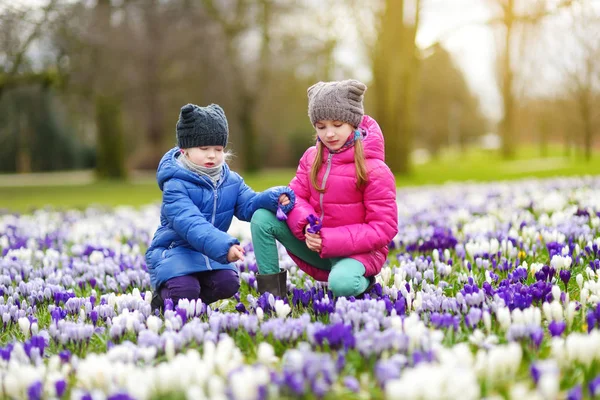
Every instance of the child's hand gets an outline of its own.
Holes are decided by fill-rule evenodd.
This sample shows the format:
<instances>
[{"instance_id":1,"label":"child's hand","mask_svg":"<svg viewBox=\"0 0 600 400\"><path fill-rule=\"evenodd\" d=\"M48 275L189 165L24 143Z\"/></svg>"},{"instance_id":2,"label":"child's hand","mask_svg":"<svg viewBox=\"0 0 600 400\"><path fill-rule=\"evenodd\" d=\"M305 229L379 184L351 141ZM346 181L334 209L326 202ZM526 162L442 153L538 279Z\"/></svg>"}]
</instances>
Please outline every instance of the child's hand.
<instances>
[{"instance_id":1,"label":"child's hand","mask_svg":"<svg viewBox=\"0 0 600 400\"><path fill-rule=\"evenodd\" d=\"M286 206L289 204L290 204L290 200L287 194L283 194L281 195L280 195L278 200L281 205Z\"/></svg>"},{"instance_id":2,"label":"child's hand","mask_svg":"<svg viewBox=\"0 0 600 400\"><path fill-rule=\"evenodd\" d=\"M234 262L240 260L244 261L244 254L245 252L242 246L236 244L231 246L228 252L227 257L228 262Z\"/></svg>"},{"instance_id":3,"label":"child's hand","mask_svg":"<svg viewBox=\"0 0 600 400\"><path fill-rule=\"evenodd\" d=\"M306 232L305 236L306 236L305 242L306 242L307 247L311 250L316 252L320 252L322 249L322 240L319 233L312 233Z\"/></svg>"}]
</instances>

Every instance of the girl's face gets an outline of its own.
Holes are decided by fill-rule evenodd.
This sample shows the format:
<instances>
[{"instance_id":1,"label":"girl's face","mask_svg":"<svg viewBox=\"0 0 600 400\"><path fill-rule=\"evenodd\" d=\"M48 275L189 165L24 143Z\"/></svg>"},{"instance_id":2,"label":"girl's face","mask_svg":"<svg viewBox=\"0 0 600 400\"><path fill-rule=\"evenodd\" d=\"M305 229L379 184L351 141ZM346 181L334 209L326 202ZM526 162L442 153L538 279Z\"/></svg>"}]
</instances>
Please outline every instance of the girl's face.
<instances>
[{"instance_id":1,"label":"girl's face","mask_svg":"<svg viewBox=\"0 0 600 400\"><path fill-rule=\"evenodd\" d=\"M340 149L346 142L348 138L354 131L354 127L347 123L334 120L320 120L315 125L318 137L325 146L330 150L335 151Z\"/></svg>"},{"instance_id":2,"label":"girl's face","mask_svg":"<svg viewBox=\"0 0 600 400\"><path fill-rule=\"evenodd\" d=\"M209 168L215 167L223 163L224 159L224 150L223 146L199 146L201 147L196 147L184 149L184 155L192 162L197 165Z\"/></svg>"}]
</instances>

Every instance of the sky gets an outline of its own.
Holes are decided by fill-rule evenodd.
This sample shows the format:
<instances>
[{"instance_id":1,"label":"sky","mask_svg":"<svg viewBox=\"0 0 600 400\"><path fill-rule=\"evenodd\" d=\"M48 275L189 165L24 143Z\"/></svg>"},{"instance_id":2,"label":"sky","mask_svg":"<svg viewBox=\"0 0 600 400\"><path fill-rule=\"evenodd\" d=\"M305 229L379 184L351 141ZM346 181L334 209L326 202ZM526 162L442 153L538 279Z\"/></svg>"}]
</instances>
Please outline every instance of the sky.
<instances>
[{"instance_id":1,"label":"sky","mask_svg":"<svg viewBox=\"0 0 600 400\"><path fill-rule=\"evenodd\" d=\"M494 68L496 57L496 49L494 31L484 23L493 15L490 6L490 0L422 0L423 6L419 28L416 40L419 47L424 49L438 41L450 52L457 66L463 70L467 82L471 90L480 100L481 110L489 118L497 122L501 117L502 111L501 99L494 74ZM357 63L357 48L356 44L359 39L354 31L348 29L341 32L344 39L337 53L341 62L347 66L353 66L356 71L357 78L367 81L371 80L371 71L365 63ZM343 16L342 20L348 21L347 24L352 24L355 20L348 16ZM358 58L365 58L366 54L359 54Z\"/></svg>"},{"instance_id":2,"label":"sky","mask_svg":"<svg viewBox=\"0 0 600 400\"><path fill-rule=\"evenodd\" d=\"M496 62L496 48L494 32L484 22L492 17L492 11L487 0L429 0L425 0L421 23L416 40L419 47L425 48L439 40L451 54L454 60L465 73L465 77L471 89L480 99L482 110L487 116L495 120L499 120L501 116L501 99L499 93L494 71L494 66Z\"/></svg>"}]
</instances>

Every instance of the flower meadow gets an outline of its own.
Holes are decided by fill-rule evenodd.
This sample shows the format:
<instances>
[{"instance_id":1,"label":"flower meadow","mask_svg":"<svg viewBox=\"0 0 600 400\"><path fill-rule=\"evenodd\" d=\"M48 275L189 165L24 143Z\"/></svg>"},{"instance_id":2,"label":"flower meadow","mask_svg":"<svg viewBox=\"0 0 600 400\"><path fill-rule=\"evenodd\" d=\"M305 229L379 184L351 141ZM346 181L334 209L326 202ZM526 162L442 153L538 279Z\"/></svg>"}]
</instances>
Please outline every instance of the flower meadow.
<instances>
[{"instance_id":1,"label":"flower meadow","mask_svg":"<svg viewBox=\"0 0 600 400\"><path fill-rule=\"evenodd\" d=\"M360 298L334 298L324 284L315 282L298 269L282 249L280 253L281 266L288 270L289 297L282 299L256 293L256 271L248 224L236 222L229 232L240 237L246 250L246 260L238 263L242 285L236 297L209 305L196 301L166 302L164 314L152 314L144 252L158 224L159 205L135 209L38 210L29 215L0 214L0 315L3 323L0 338L0 388L3 398L144 399L265 399L269 398L420 399L576 399L600 397L600 176L401 189L398 193L399 234L390 245L390 256L371 291Z\"/></svg>"}]
</instances>

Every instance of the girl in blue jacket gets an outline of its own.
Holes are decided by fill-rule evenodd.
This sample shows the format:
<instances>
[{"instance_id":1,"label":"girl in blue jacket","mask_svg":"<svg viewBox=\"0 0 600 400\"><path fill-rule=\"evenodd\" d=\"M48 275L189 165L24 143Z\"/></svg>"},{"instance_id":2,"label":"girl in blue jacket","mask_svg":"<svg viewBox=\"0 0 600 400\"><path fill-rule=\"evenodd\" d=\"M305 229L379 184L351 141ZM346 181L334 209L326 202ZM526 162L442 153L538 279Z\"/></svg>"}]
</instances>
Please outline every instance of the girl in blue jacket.
<instances>
[{"instance_id":1,"label":"girl in blue jacket","mask_svg":"<svg viewBox=\"0 0 600 400\"><path fill-rule=\"evenodd\" d=\"M244 251L237 239L227 233L234 215L240 220L250 221L254 212L261 207L275 212L279 205L285 214L292 209L294 202L294 193L289 187L275 187L259 193L253 191L238 174L229 169L224 151L228 137L228 124L223 109L215 104L204 107L188 104L181 108L176 128L177 146L164 155L158 166L157 177L158 184L163 193L160 224L146 253L146 259L153 291L152 308L156 309L162 307L164 299L169 298L176 304L181 298L194 299L200 298L206 304L232 296L239 290L239 276L234 262L244 258Z\"/></svg>"}]
</instances>

